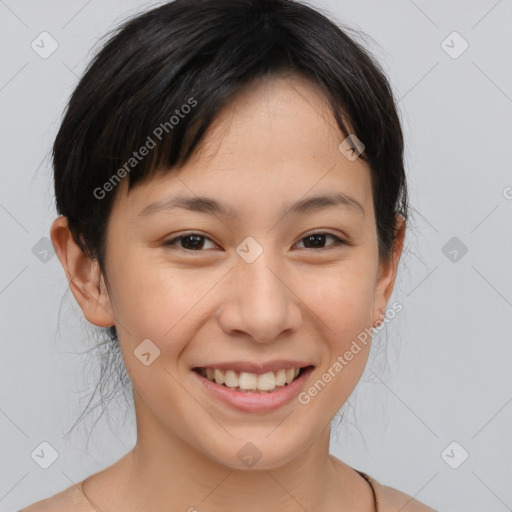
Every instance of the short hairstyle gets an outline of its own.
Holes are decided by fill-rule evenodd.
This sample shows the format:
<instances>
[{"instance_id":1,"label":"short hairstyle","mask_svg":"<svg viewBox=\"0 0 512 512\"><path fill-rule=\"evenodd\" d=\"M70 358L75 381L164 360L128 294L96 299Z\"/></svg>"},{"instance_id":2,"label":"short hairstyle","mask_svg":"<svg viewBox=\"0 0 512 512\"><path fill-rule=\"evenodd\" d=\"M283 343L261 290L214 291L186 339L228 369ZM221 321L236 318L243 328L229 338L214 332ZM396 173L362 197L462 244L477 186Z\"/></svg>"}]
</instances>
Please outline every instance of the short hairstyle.
<instances>
[{"instance_id":1,"label":"short hairstyle","mask_svg":"<svg viewBox=\"0 0 512 512\"><path fill-rule=\"evenodd\" d=\"M293 0L175 0L138 15L119 25L92 60L71 96L53 146L54 181L57 211L66 217L74 239L89 256L97 260L103 274L107 225L116 193L116 179L127 179L129 189L160 172L168 172L185 163L202 141L207 130L233 95L256 79L292 72L303 76L320 88L328 102L339 129L341 140L353 133L365 145L364 152L359 156L370 167L380 260L387 260L391 257L396 237L397 214L408 217L407 187L403 161L404 141L393 93L382 68L367 50L348 33L358 36L352 29L340 26L312 6ZM155 145L144 158L134 160L133 152L149 144L149 137ZM115 326L106 330L112 343L118 339ZM120 358L118 345L113 343L116 353Z\"/></svg>"}]
</instances>

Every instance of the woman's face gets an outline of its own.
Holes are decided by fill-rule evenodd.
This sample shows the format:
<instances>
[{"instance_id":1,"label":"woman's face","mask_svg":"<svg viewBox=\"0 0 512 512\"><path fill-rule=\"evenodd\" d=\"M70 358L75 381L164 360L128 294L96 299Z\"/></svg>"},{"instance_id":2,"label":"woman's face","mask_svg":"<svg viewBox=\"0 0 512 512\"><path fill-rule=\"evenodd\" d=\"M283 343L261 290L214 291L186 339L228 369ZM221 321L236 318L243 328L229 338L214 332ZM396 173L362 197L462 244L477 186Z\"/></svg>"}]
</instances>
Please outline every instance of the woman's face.
<instances>
[{"instance_id":1,"label":"woman's face","mask_svg":"<svg viewBox=\"0 0 512 512\"><path fill-rule=\"evenodd\" d=\"M209 458L233 468L274 468L293 459L324 438L330 421L356 386L366 363L370 344L359 341L385 310L393 286L397 260L387 266L379 265L370 171L360 159L350 159L338 147L343 140L327 104L312 85L297 77L279 78L246 89L234 99L214 125L199 153L179 170L163 173L127 192L126 181L120 185L109 222L106 252L109 309L117 327L123 357L135 390L139 438L155 444L170 438L198 450ZM304 367L295 384L281 385L295 376L294 367ZM315 196L330 197L310 203L306 201ZM257 386L267 389L263 394L253 391ZM228 386L210 381L226 379ZM248 388L249 392L236 391L237 386ZM352 348L352 358L344 356Z\"/></svg>"}]
</instances>

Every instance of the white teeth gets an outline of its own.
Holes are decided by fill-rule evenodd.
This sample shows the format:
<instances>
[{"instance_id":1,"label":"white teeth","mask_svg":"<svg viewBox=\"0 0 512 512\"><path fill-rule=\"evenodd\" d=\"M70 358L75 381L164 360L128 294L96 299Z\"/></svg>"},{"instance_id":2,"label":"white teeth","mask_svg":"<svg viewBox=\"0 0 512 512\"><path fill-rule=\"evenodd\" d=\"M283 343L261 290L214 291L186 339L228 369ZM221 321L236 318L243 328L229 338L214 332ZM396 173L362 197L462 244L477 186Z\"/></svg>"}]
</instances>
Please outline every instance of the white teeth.
<instances>
[{"instance_id":1,"label":"white teeth","mask_svg":"<svg viewBox=\"0 0 512 512\"><path fill-rule=\"evenodd\" d=\"M216 383L221 385L225 383L225 376L223 372L221 370L215 369L213 379L209 378L207 374L207 376L209 380L215 380Z\"/></svg>"},{"instance_id":2,"label":"white teeth","mask_svg":"<svg viewBox=\"0 0 512 512\"><path fill-rule=\"evenodd\" d=\"M236 372L233 370L222 370L211 368L206 368L206 371L202 371L203 375L209 380L221 385L224 385L230 388L237 388L243 391L259 391L268 392L273 390L277 387L281 387L290 384L299 374L300 368L281 369L275 372L268 372L264 374L258 374L247 372Z\"/></svg>"},{"instance_id":3,"label":"white teeth","mask_svg":"<svg viewBox=\"0 0 512 512\"><path fill-rule=\"evenodd\" d=\"M265 391L269 391L274 389L276 386L276 381L275 376L273 372L267 372L269 373L262 374L258 376L257 389Z\"/></svg>"},{"instance_id":4,"label":"white teeth","mask_svg":"<svg viewBox=\"0 0 512 512\"><path fill-rule=\"evenodd\" d=\"M233 388L238 387L239 383L237 374L232 370L227 370L225 374L225 385L228 387Z\"/></svg>"},{"instance_id":5,"label":"white teeth","mask_svg":"<svg viewBox=\"0 0 512 512\"><path fill-rule=\"evenodd\" d=\"M286 370L282 369L277 372L276 373L276 379L275 377L276 386L281 386L285 385L286 381Z\"/></svg>"},{"instance_id":6,"label":"white teeth","mask_svg":"<svg viewBox=\"0 0 512 512\"><path fill-rule=\"evenodd\" d=\"M241 389L246 390L257 389L258 376L256 374L244 372L241 372L238 381L238 385Z\"/></svg>"}]
</instances>

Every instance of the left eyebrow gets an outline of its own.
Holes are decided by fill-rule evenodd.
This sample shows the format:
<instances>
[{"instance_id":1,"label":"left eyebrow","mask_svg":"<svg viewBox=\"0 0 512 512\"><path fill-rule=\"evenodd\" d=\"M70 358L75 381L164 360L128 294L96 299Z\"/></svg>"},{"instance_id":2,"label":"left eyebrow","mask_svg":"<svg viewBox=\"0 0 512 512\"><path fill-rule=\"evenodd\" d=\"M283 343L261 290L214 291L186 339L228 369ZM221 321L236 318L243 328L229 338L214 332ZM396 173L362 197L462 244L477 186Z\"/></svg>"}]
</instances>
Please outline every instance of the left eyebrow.
<instances>
[{"instance_id":1,"label":"left eyebrow","mask_svg":"<svg viewBox=\"0 0 512 512\"><path fill-rule=\"evenodd\" d=\"M318 210L341 206L353 211L359 213L364 217L365 213L363 206L355 199L343 193L336 193L334 194L309 196L290 205L285 205L283 213L292 214L307 214Z\"/></svg>"},{"instance_id":2,"label":"left eyebrow","mask_svg":"<svg viewBox=\"0 0 512 512\"><path fill-rule=\"evenodd\" d=\"M212 198L201 196L188 197L184 196L174 196L160 201L154 202L147 206L138 214L138 218L146 217L158 212L165 211L170 211L178 208L190 211L231 218L237 217L237 212L226 205ZM341 206L365 216L365 212L363 206L355 199L343 193L338 193L334 194L310 196L299 200L291 204L284 205L282 214L303 215L316 211L329 208Z\"/></svg>"}]
</instances>

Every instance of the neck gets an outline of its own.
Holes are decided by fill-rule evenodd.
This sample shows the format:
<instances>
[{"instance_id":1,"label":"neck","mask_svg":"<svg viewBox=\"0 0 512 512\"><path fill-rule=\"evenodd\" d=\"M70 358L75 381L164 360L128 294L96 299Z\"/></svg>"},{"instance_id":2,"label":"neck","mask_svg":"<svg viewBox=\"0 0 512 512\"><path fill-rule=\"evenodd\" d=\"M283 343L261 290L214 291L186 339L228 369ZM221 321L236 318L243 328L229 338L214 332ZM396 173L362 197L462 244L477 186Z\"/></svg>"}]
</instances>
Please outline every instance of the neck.
<instances>
[{"instance_id":1,"label":"neck","mask_svg":"<svg viewBox=\"0 0 512 512\"><path fill-rule=\"evenodd\" d=\"M328 455L329 437L327 428L318 441L298 457L278 468L266 470L249 469L245 470L233 469L219 464L189 445L179 440L167 438L164 447L157 436L142 434L132 452L131 461L132 482L149 492L141 500L140 509L165 510L165 504L173 503L176 510L187 511L192 508L200 512L204 510L243 510L247 512L259 512L263 510L288 511L303 509L309 510L324 503L333 487L336 470L333 461ZM158 500L152 503L156 495Z\"/></svg>"},{"instance_id":2,"label":"neck","mask_svg":"<svg viewBox=\"0 0 512 512\"><path fill-rule=\"evenodd\" d=\"M204 512L239 509L248 512L259 512L266 509L281 512L304 510L341 511L374 510L360 507L362 503L368 503L370 497L366 483L354 470L329 454L330 424L326 427L316 441L292 460L276 468L261 470L253 469L243 470L230 468L218 463L186 442L175 436L159 422L154 420L137 423L137 442L134 448L118 462L100 474L102 478L89 477L83 489L85 494L98 509L107 512L123 509L127 512L138 510L169 510L169 503L175 511Z\"/></svg>"}]
</instances>

